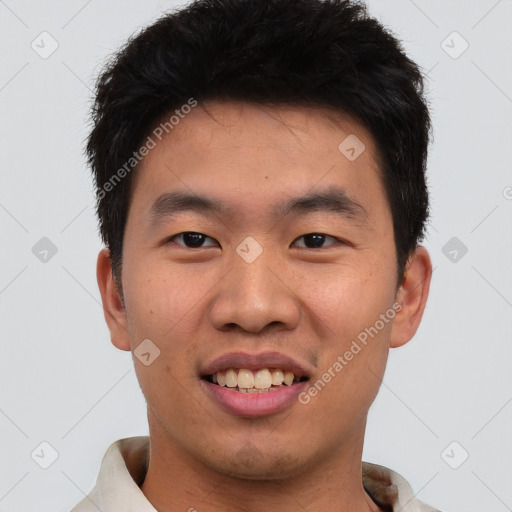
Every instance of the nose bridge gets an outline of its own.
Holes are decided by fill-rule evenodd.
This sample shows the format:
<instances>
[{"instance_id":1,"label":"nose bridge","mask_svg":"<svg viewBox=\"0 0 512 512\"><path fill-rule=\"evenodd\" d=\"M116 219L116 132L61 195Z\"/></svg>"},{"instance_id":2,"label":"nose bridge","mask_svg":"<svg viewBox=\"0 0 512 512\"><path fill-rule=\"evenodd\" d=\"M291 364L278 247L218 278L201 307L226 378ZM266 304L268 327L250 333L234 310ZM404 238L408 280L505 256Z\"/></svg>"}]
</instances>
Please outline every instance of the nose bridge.
<instances>
[{"instance_id":1,"label":"nose bridge","mask_svg":"<svg viewBox=\"0 0 512 512\"><path fill-rule=\"evenodd\" d=\"M300 314L299 306L293 293L278 276L275 256L267 252L263 252L260 256L250 263L237 254L233 261L233 267L219 287L219 291L211 311L211 321L217 329L225 329L235 324L247 331L258 332L264 329L268 325L276 322L292 329L298 321Z\"/></svg>"}]
</instances>

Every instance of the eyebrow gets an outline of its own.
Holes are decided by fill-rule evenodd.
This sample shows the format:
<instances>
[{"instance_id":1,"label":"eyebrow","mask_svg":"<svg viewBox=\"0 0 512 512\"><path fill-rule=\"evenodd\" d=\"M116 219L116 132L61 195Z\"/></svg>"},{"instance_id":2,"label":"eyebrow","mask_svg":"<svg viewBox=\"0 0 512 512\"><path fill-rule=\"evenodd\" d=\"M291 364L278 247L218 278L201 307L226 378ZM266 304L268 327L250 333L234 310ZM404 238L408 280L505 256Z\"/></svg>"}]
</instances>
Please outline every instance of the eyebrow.
<instances>
[{"instance_id":1,"label":"eyebrow","mask_svg":"<svg viewBox=\"0 0 512 512\"><path fill-rule=\"evenodd\" d=\"M338 187L332 187L316 192L311 192L306 195L289 199L285 204L276 205L273 209L273 215L279 218L288 216L292 214L299 214L304 215L315 212L333 212L345 218L363 222L368 222L368 212L358 201L343 189ZM182 212L194 212L206 217L210 214L229 216L235 215L234 210L222 201L195 194L184 192L175 191L163 193L155 200L150 209L150 224L155 225Z\"/></svg>"}]
</instances>

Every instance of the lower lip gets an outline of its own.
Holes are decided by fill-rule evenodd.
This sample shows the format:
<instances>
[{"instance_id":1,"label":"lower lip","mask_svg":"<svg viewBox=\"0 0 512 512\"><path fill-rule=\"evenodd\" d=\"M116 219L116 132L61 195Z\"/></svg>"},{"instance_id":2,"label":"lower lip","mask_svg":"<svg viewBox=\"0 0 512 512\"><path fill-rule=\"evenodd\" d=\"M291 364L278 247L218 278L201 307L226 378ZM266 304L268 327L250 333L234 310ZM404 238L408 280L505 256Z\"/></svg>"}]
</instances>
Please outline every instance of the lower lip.
<instances>
[{"instance_id":1,"label":"lower lip","mask_svg":"<svg viewBox=\"0 0 512 512\"><path fill-rule=\"evenodd\" d=\"M297 400L297 396L304 390L308 383L307 381L300 382L289 386L282 386L272 391L257 393L244 393L232 390L232 389L202 380L202 383L209 394L221 406L230 413L234 415L248 417L259 417L274 414L282 411L289 407L293 402Z\"/></svg>"}]
</instances>

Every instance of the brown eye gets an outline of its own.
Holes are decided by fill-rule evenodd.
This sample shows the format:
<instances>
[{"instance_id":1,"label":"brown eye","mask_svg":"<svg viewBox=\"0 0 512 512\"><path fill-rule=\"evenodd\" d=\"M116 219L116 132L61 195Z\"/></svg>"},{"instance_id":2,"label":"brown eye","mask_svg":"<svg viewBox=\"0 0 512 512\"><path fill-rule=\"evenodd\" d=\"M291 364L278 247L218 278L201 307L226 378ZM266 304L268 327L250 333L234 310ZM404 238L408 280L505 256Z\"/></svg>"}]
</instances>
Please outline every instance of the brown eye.
<instances>
[{"instance_id":1,"label":"brown eye","mask_svg":"<svg viewBox=\"0 0 512 512\"><path fill-rule=\"evenodd\" d=\"M168 240L173 241L179 245L184 246L188 248L196 248L209 247L214 246L218 244L214 239L205 235L201 233L195 232L185 232L174 236ZM204 245L207 240L213 241L215 243L211 243Z\"/></svg>"},{"instance_id":2,"label":"brown eye","mask_svg":"<svg viewBox=\"0 0 512 512\"><path fill-rule=\"evenodd\" d=\"M324 243L328 238L336 244L337 240L334 237L320 233L311 233L302 236L298 238L294 241L295 247L306 248L320 248L324 247ZM301 243L296 241L303 239ZM327 245L334 245L331 243Z\"/></svg>"}]
</instances>

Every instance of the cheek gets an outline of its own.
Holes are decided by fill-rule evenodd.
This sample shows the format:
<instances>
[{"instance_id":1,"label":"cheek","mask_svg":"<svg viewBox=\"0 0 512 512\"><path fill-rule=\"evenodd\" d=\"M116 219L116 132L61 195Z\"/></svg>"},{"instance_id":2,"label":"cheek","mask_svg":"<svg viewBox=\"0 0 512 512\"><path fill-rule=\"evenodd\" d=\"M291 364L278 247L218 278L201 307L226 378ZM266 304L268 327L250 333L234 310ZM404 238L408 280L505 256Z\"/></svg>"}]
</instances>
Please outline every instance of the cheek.
<instances>
[{"instance_id":1,"label":"cheek","mask_svg":"<svg viewBox=\"0 0 512 512\"><path fill-rule=\"evenodd\" d=\"M306 304L312 315L317 322L317 327L325 330L325 334L332 339L335 335L339 340L345 340L349 337L353 337L366 328L371 326L379 319L379 315L384 313L393 305L395 279L393 273L389 268L385 269L375 265L364 269L346 266L342 268L330 268L327 273L302 278L298 294L303 296Z\"/></svg>"},{"instance_id":2,"label":"cheek","mask_svg":"<svg viewBox=\"0 0 512 512\"><path fill-rule=\"evenodd\" d=\"M140 269L127 267L125 271L124 287L127 321L135 339L146 338L157 340L163 340L173 327L184 314L186 306L180 286L173 282L153 265L151 272L141 272Z\"/></svg>"},{"instance_id":3,"label":"cheek","mask_svg":"<svg viewBox=\"0 0 512 512\"><path fill-rule=\"evenodd\" d=\"M387 265L377 262L363 271L345 272L344 276L324 287L324 293L317 293L316 304L319 311L325 305L323 310L329 312L329 327L325 334L323 365L325 380L331 379L332 383L322 392L324 400L330 404L329 409L344 414L350 413L356 415L362 410L361 406L369 407L377 394L385 367L389 350L389 337L396 312L393 307L395 294L395 278L393 265Z\"/></svg>"},{"instance_id":4,"label":"cheek","mask_svg":"<svg viewBox=\"0 0 512 512\"><path fill-rule=\"evenodd\" d=\"M164 380L179 375L180 379L189 377L183 370L183 362L188 361L196 353L200 337L193 332L201 325L197 316L202 314L200 300L204 295L199 285L195 285L186 279L177 280L171 277L176 274L166 267L154 265L145 266L151 269L150 273L126 267L127 285L125 289L126 316L133 350L142 340L149 339L159 348L160 354L155 364Z\"/></svg>"}]
</instances>

